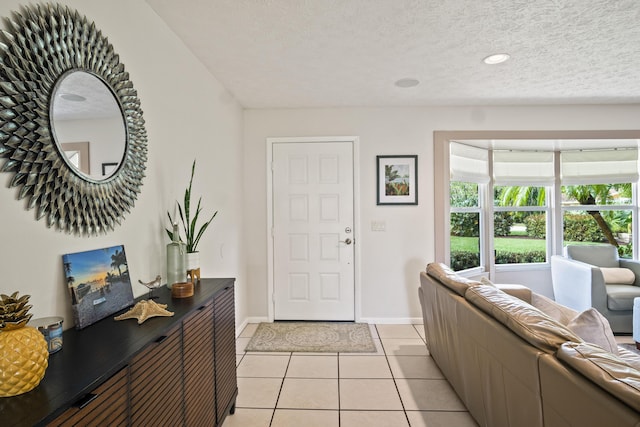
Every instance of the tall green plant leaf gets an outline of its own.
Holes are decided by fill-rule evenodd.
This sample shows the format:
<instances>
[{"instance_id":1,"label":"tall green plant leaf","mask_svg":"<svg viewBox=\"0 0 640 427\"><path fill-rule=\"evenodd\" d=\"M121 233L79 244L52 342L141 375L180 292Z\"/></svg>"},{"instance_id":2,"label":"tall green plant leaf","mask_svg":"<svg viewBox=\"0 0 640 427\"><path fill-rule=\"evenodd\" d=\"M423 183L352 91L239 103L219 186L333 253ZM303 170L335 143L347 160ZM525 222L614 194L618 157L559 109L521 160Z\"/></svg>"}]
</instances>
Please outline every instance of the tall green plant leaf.
<instances>
[{"instance_id":1,"label":"tall green plant leaf","mask_svg":"<svg viewBox=\"0 0 640 427\"><path fill-rule=\"evenodd\" d=\"M198 244L202 236L218 212L216 210L208 221L207 221L197 230L197 223L202 210L201 205L202 197L199 198L195 213L191 212L191 205L192 185L195 172L196 162L194 159L192 166L189 184L185 191L184 196L183 205L177 203L180 220L185 236L185 242L188 252L195 252ZM170 229L165 229L170 239L173 239L173 233ZM168 211L167 213L170 223L173 224L173 219Z\"/></svg>"}]
</instances>

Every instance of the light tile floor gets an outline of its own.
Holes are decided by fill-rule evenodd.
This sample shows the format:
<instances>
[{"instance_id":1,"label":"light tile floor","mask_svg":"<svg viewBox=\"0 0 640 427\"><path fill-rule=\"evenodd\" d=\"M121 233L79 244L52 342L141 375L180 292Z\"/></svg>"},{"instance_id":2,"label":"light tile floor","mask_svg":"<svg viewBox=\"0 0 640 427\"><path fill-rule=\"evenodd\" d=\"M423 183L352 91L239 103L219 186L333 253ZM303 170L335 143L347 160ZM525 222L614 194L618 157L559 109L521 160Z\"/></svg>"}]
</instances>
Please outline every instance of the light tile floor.
<instances>
[{"instance_id":1,"label":"light tile floor","mask_svg":"<svg viewBox=\"0 0 640 427\"><path fill-rule=\"evenodd\" d=\"M377 351L373 353L264 353L243 351L258 326L250 323L236 341L238 385L239 390L235 414L227 417L223 427L443 427L468 427L477 425L429 355L424 340L424 328L420 325L370 325Z\"/></svg>"}]
</instances>

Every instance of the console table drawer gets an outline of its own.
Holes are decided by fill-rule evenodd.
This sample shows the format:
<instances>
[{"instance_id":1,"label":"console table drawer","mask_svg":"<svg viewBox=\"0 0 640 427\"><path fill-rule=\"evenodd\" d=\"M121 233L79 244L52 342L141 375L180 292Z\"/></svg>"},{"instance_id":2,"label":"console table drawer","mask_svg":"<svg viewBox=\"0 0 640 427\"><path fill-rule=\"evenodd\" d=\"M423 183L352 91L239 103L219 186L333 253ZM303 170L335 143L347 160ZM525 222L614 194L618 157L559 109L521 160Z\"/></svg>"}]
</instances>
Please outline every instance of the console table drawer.
<instances>
[{"instance_id":1,"label":"console table drawer","mask_svg":"<svg viewBox=\"0 0 640 427\"><path fill-rule=\"evenodd\" d=\"M183 322L183 355L185 374L185 410L186 426L216 426L216 421L214 348L214 336L213 332L214 326L213 303L210 301Z\"/></svg>"},{"instance_id":2,"label":"console table drawer","mask_svg":"<svg viewBox=\"0 0 640 427\"><path fill-rule=\"evenodd\" d=\"M183 396L182 381L183 376L181 330L179 326L170 330L167 334L160 337L150 344L139 354L132 359L130 366L130 384L131 426L175 426L182 425L183 415L182 394Z\"/></svg>"},{"instance_id":3,"label":"console table drawer","mask_svg":"<svg viewBox=\"0 0 640 427\"><path fill-rule=\"evenodd\" d=\"M117 373L91 393L80 399L77 403L48 425L51 426L74 426L78 425L87 426L127 426L128 394L128 386L127 380L128 368L124 368Z\"/></svg>"}]
</instances>

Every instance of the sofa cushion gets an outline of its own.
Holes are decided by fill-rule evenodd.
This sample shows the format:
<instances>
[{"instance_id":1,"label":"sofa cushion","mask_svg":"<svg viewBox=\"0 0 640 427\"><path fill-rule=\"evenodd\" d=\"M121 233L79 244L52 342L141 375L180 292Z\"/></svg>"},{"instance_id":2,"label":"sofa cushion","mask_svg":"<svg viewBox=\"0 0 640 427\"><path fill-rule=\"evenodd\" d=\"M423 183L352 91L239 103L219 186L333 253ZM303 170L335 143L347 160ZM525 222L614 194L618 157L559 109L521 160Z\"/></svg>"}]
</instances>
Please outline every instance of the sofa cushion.
<instances>
[{"instance_id":1,"label":"sofa cushion","mask_svg":"<svg viewBox=\"0 0 640 427\"><path fill-rule=\"evenodd\" d=\"M532 295L531 289L526 286L519 284L496 284L486 277L482 277L480 280L480 283L491 286L495 287L510 295L520 299L526 302L531 303Z\"/></svg>"},{"instance_id":2,"label":"sofa cushion","mask_svg":"<svg viewBox=\"0 0 640 427\"><path fill-rule=\"evenodd\" d=\"M608 321L597 309L591 308L580 313L570 321L566 326L573 332L585 341L591 343L596 344L604 349L618 356L618 346Z\"/></svg>"},{"instance_id":3,"label":"sofa cushion","mask_svg":"<svg viewBox=\"0 0 640 427\"><path fill-rule=\"evenodd\" d=\"M640 286L628 285L606 285L607 299L607 307L611 310L617 311L626 310L633 310L633 301L635 297L640 297Z\"/></svg>"},{"instance_id":4,"label":"sofa cushion","mask_svg":"<svg viewBox=\"0 0 640 427\"><path fill-rule=\"evenodd\" d=\"M538 349L548 352L555 352L562 343L569 341L581 342L582 340L567 328L531 305L517 298L511 296L496 288L484 285L468 287L465 298L471 303L497 320L523 339Z\"/></svg>"},{"instance_id":5,"label":"sofa cushion","mask_svg":"<svg viewBox=\"0 0 640 427\"><path fill-rule=\"evenodd\" d=\"M471 280L458 275L446 265L441 263L428 263L426 271L428 275L436 279L448 288L460 295L464 296L466 291L469 286L476 286L481 284L479 282Z\"/></svg>"},{"instance_id":6,"label":"sofa cushion","mask_svg":"<svg viewBox=\"0 0 640 427\"><path fill-rule=\"evenodd\" d=\"M588 343L567 342L561 345L557 353L557 357L572 368L634 409L640 412L640 372L628 364L623 360L598 346Z\"/></svg>"},{"instance_id":7,"label":"sofa cushion","mask_svg":"<svg viewBox=\"0 0 640 427\"><path fill-rule=\"evenodd\" d=\"M634 351L631 351L624 347L619 346L618 351L618 357L638 371L640 371L640 354Z\"/></svg>"},{"instance_id":8,"label":"sofa cushion","mask_svg":"<svg viewBox=\"0 0 640 427\"><path fill-rule=\"evenodd\" d=\"M563 305L545 296L533 292L531 304L555 320L564 325L566 325L579 314L579 312Z\"/></svg>"},{"instance_id":9,"label":"sofa cushion","mask_svg":"<svg viewBox=\"0 0 640 427\"><path fill-rule=\"evenodd\" d=\"M496 287L496 286L491 280L484 276L483 275L480 279L480 283L484 285Z\"/></svg>"},{"instance_id":10,"label":"sofa cushion","mask_svg":"<svg viewBox=\"0 0 640 427\"><path fill-rule=\"evenodd\" d=\"M635 275L631 269L625 268L612 268L602 267L600 269L602 273L605 284L621 284L630 285L635 282Z\"/></svg>"}]
</instances>

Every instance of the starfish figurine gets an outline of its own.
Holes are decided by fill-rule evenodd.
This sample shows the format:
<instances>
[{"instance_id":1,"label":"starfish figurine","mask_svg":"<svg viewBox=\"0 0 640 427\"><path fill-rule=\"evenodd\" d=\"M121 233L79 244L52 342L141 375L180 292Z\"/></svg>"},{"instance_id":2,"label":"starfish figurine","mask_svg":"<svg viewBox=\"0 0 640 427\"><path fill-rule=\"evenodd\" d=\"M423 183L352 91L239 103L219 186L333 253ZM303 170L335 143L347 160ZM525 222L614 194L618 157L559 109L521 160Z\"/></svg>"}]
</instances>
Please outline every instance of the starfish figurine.
<instances>
[{"instance_id":1,"label":"starfish figurine","mask_svg":"<svg viewBox=\"0 0 640 427\"><path fill-rule=\"evenodd\" d=\"M143 300L138 302L135 306L128 311L118 316L114 317L114 320L137 319L139 324L141 324L149 318L159 316L171 317L175 313L166 310L167 304L159 304L151 300Z\"/></svg>"},{"instance_id":2,"label":"starfish figurine","mask_svg":"<svg viewBox=\"0 0 640 427\"><path fill-rule=\"evenodd\" d=\"M149 294L148 299L154 299L158 297L154 296L153 295L153 289L160 287L162 284L161 276L157 275L155 279L153 281L149 282L144 282L140 280L138 280L139 283L143 285L149 289Z\"/></svg>"}]
</instances>

